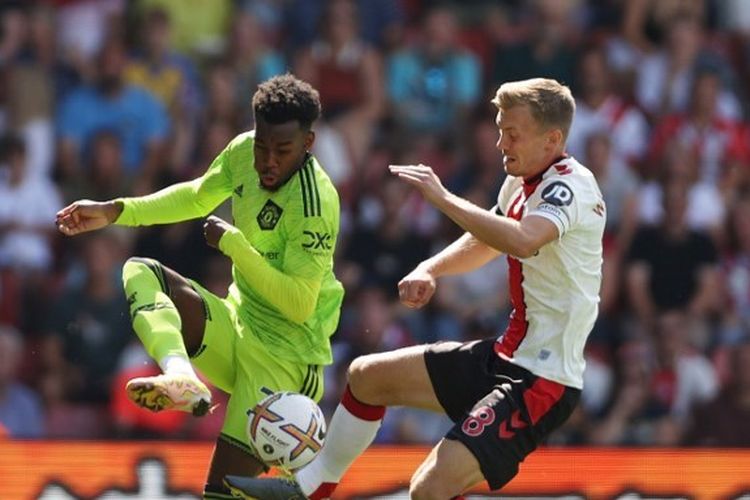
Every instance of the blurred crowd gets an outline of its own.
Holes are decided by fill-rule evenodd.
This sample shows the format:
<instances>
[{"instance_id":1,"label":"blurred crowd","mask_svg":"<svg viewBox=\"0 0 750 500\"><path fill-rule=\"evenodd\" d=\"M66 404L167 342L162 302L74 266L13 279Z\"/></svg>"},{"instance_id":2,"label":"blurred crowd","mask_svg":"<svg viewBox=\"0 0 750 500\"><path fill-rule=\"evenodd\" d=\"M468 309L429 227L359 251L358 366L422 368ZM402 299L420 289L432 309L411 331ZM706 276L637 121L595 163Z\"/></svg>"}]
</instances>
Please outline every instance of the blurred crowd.
<instances>
[{"instance_id":1,"label":"blurred crowd","mask_svg":"<svg viewBox=\"0 0 750 500\"><path fill-rule=\"evenodd\" d=\"M608 207L600 317L588 343L586 379L581 405L566 426L551 437L552 445L661 446L750 446L750 94L750 11L743 0L513 0L437 2L426 0L51 0L1 2L0 16L0 428L10 438L136 438L213 439L221 424L221 408L212 416L199 420L172 413L150 415L126 401L122 387L129 377L157 372L132 332L120 280L121 263L130 255L150 256L223 295L231 279L229 260L203 243L200 221L134 230L119 227L67 240L53 226L55 210L80 197L100 200L144 193L200 175L233 135L253 127L250 99L259 81L290 70L319 89L324 110L313 150L341 192L342 224L335 269L347 292L323 405L327 413L337 404L347 363L357 355L439 340L464 340L494 336L504 329L509 311L506 264L503 257L474 273L443 279L430 306L415 312L398 304L395 284L416 264L460 235L458 228L387 171L387 165L422 163L432 166L450 190L490 209L504 177L490 97L501 82L539 76L552 77L572 87L578 106L567 151L595 172ZM451 424L444 417L396 408L387 414L380 442L423 443L439 438Z\"/></svg>"}]
</instances>

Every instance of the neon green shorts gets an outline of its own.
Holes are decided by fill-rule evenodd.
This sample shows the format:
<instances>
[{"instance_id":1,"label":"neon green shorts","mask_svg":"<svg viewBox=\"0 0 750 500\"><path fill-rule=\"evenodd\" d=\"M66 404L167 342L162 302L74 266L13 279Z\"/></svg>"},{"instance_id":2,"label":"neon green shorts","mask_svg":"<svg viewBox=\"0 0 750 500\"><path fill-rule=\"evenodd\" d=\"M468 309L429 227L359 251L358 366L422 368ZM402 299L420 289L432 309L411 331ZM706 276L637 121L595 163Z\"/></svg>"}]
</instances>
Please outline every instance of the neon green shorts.
<instances>
[{"instance_id":1,"label":"neon green shorts","mask_svg":"<svg viewBox=\"0 0 750 500\"><path fill-rule=\"evenodd\" d=\"M191 280L193 287L202 296L206 309L206 325L202 345L192 357L192 362L210 382L230 395L224 423L221 432L222 438L252 454L247 444L246 429L247 411L267 395L265 391L292 391L304 394L319 402L323 392L323 366L298 364L273 357L252 331L252 327L240 319L235 302L230 299L222 299Z\"/></svg>"}]
</instances>

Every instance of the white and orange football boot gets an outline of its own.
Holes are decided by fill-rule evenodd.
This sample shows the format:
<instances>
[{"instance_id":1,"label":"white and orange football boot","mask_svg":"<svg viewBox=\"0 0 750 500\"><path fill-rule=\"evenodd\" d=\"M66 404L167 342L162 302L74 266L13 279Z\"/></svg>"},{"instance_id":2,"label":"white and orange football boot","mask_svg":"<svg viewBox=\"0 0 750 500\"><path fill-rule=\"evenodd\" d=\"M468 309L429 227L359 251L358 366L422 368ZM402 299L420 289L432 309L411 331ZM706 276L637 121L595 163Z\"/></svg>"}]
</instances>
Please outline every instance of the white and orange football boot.
<instances>
[{"instance_id":1,"label":"white and orange football boot","mask_svg":"<svg viewBox=\"0 0 750 500\"><path fill-rule=\"evenodd\" d=\"M206 385L193 375L177 373L179 374L163 374L154 376L134 378L129 381L126 386L127 396L137 405L155 412L166 410L174 410L187 412L199 417L207 414L212 410L211 403L212 395Z\"/></svg>"}]
</instances>

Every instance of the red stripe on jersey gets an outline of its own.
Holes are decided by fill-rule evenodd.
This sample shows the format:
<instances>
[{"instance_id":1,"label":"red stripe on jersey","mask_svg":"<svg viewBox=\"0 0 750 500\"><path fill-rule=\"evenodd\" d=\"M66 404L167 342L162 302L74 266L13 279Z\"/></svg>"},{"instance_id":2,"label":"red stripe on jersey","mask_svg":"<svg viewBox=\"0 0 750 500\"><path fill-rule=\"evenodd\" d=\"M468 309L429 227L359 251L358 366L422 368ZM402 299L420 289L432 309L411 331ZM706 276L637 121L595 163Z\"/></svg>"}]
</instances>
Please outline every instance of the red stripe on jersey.
<instances>
[{"instance_id":1,"label":"red stripe on jersey","mask_svg":"<svg viewBox=\"0 0 750 500\"><path fill-rule=\"evenodd\" d=\"M508 255L509 273L509 285L511 305L513 306L509 324L501 339L495 346L495 351L511 359L513 354L525 337L528 330L528 322L526 318L526 307L523 288L523 270L521 262L515 258ZM540 183L543 177L539 176L533 180L524 183L522 191L511 204L508 213L509 217L516 220L521 220L525 203Z\"/></svg>"},{"instance_id":2,"label":"red stripe on jersey","mask_svg":"<svg viewBox=\"0 0 750 500\"><path fill-rule=\"evenodd\" d=\"M370 405L359 401L352 393L348 385L347 385L340 404L353 415L358 418L368 421L374 421L381 420L384 416L386 407Z\"/></svg>"},{"instance_id":3,"label":"red stripe on jersey","mask_svg":"<svg viewBox=\"0 0 750 500\"><path fill-rule=\"evenodd\" d=\"M495 351L511 359L513 354L525 337L528 330L528 322L526 318L526 306L524 301L522 264L518 259L508 256L510 298L513 309L510 318L510 322L501 339L495 346Z\"/></svg>"},{"instance_id":4,"label":"red stripe on jersey","mask_svg":"<svg viewBox=\"0 0 750 500\"><path fill-rule=\"evenodd\" d=\"M566 387L561 384L542 378L538 378L531 387L525 390L523 394L524 401L533 426L560 400L564 393Z\"/></svg>"}]
</instances>

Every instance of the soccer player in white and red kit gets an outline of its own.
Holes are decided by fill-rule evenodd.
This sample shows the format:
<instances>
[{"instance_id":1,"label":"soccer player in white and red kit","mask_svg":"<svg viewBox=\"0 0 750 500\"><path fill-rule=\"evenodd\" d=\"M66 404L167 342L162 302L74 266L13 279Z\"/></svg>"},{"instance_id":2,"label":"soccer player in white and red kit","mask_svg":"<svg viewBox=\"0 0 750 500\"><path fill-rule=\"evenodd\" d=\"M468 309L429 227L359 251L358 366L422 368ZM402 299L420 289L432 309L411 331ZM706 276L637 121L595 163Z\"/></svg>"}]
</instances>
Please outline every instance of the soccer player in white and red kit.
<instances>
[{"instance_id":1,"label":"soccer player in white and red kit","mask_svg":"<svg viewBox=\"0 0 750 500\"><path fill-rule=\"evenodd\" d=\"M575 102L568 88L553 80L540 78L503 84L492 101L497 107L498 146L508 175L498 195L497 205L489 212L447 191L429 166L391 166L390 171L418 189L424 197L467 232L436 255L421 263L398 284L400 299L408 307L421 308L432 298L438 277L472 271L504 252L509 262L509 284L513 310L508 328L500 337L464 343L442 342L360 357L349 366L349 384L329 426L329 434L323 451L311 464L296 473L294 480L227 477L226 481L233 491L266 500L306 497L313 499L329 497L349 466L372 443L387 406L407 406L445 412L456 424L439 442L411 478L410 493L411 498L454 498L485 479L493 490L501 488L517 474L519 463L569 417L579 399L584 368L583 348L597 315L601 274L605 205L592 173L574 159L565 155L565 142L575 110Z\"/></svg>"}]
</instances>

